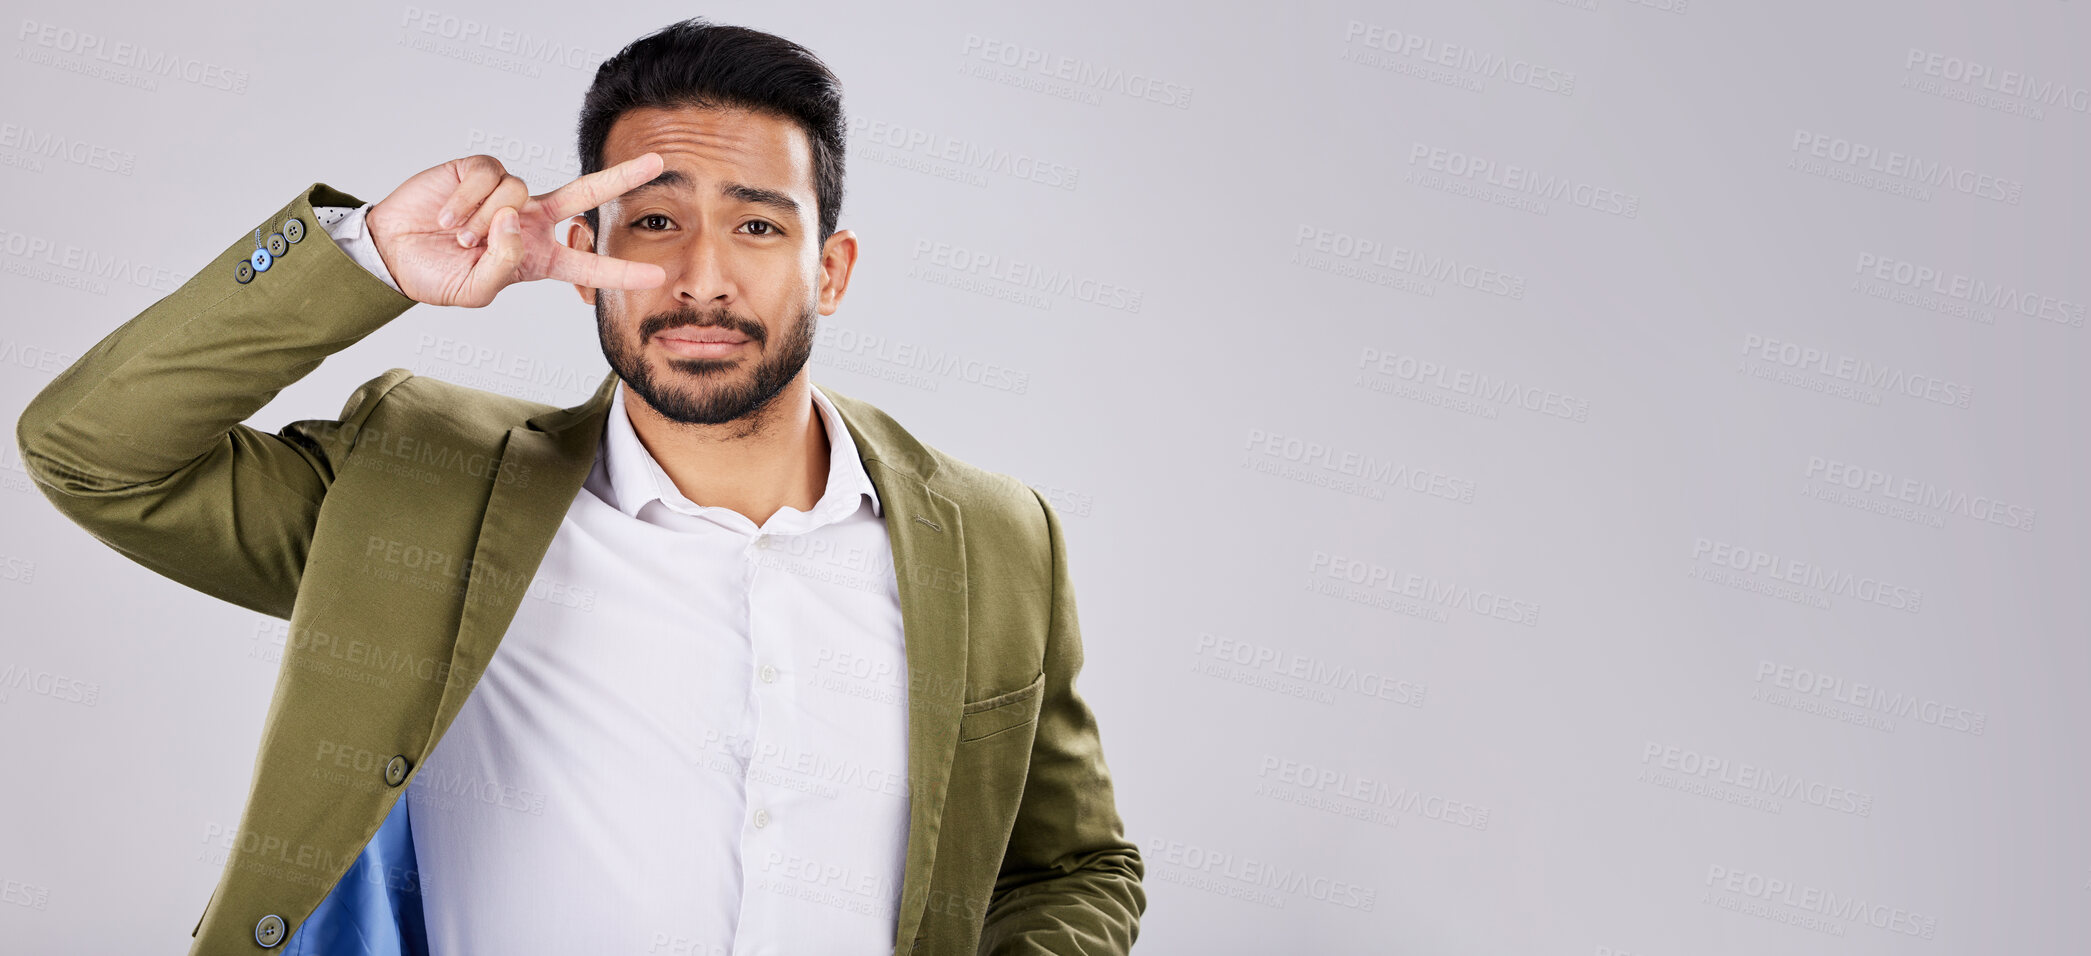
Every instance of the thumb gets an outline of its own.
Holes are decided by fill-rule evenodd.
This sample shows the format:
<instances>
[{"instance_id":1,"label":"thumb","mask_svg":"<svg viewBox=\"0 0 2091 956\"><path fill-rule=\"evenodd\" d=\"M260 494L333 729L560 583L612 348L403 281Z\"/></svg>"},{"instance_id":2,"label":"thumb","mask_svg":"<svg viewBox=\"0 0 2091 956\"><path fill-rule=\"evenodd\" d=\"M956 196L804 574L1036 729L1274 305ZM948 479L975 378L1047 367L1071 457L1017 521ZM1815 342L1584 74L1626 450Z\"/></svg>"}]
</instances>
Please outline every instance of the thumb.
<instances>
[{"instance_id":1,"label":"thumb","mask_svg":"<svg viewBox=\"0 0 2091 956\"><path fill-rule=\"evenodd\" d=\"M478 306L488 304L500 290L520 280L520 267L524 257L525 243L519 229L519 212L513 207L501 207L490 221L485 251L473 266L469 277L470 301Z\"/></svg>"}]
</instances>

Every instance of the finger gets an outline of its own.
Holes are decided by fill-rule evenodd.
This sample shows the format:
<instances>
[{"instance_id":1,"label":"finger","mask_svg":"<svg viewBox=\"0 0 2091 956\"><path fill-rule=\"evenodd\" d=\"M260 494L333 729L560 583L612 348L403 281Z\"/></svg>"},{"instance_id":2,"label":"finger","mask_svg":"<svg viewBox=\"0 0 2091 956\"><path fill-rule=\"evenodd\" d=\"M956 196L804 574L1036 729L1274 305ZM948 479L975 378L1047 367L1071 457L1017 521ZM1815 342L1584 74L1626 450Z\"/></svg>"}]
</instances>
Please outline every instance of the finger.
<instances>
[{"instance_id":1,"label":"finger","mask_svg":"<svg viewBox=\"0 0 2091 956\"><path fill-rule=\"evenodd\" d=\"M511 174L506 174L483 203L478 207L457 234L457 240L461 246L472 247L482 238L491 235L492 219L501 208L518 208L529 199L527 185L521 178Z\"/></svg>"},{"instance_id":2,"label":"finger","mask_svg":"<svg viewBox=\"0 0 2091 956\"><path fill-rule=\"evenodd\" d=\"M555 244L546 269L546 277L597 289L648 289L665 283L666 273L660 266L586 252Z\"/></svg>"},{"instance_id":3,"label":"finger","mask_svg":"<svg viewBox=\"0 0 2091 956\"><path fill-rule=\"evenodd\" d=\"M648 152L632 159L578 178L538 198L540 207L553 221L565 219L596 208L655 177L664 167L665 161L658 153Z\"/></svg>"},{"instance_id":4,"label":"finger","mask_svg":"<svg viewBox=\"0 0 2091 956\"><path fill-rule=\"evenodd\" d=\"M502 206L495 210L490 221L486 249L467 276L464 303L482 306L490 302L501 289L518 281L525 250L525 242L519 230L519 213L514 207Z\"/></svg>"},{"instance_id":5,"label":"finger","mask_svg":"<svg viewBox=\"0 0 2091 956\"><path fill-rule=\"evenodd\" d=\"M438 227L446 229L454 228L470 216L501 181L505 170L497 160L490 156L477 155L453 161L453 174L458 178L458 183L439 211L437 219Z\"/></svg>"}]
</instances>

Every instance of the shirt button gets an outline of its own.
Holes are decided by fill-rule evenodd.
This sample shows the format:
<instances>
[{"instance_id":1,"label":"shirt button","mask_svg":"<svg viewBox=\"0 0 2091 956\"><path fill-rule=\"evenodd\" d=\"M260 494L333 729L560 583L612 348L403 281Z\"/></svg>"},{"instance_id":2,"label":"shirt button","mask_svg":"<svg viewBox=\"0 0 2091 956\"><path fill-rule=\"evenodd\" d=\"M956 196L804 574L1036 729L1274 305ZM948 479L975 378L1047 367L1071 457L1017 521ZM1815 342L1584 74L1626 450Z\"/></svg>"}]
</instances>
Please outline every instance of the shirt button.
<instances>
[{"instance_id":1,"label":"shirt button","mask_svg":"<svg viewBox=\"0 0 2091 956\"><path fill-rule=\"evenodd\" d=\"M771 545L771 538L767 535L762 535L757 537L755 544L758 549L769 549Z\"/></svg>"},{"instance_id":2,"label":"shirt button","mask_svg":"<svg viewBox=\"0 0 2091 956\"><path fill-rule=\"evenodd\" d=\"M770 665L763 665L759 672L760 679L767 684L775 681L777 674L776 669Z\"/></svg>"},{"instance_id":3,"label":"shirt button","mask_svg":"<svg viewBox=\"0 0 2091 956\"><path fill-rule=\"evenodd\" d=\"M766 809L757 809L754 814L754 825L759 828L766 827L770 818Z\"/></svg>"},{"instance_id":4,"label":"shirt button","mask_svg":"<svg viewBox=\"0 0 2091 956\"><path fill-rule=\"evenodd\" d=\"M403 755L396 755L384 766L384 779L389 787L398 787L405 779L409 769L408 762Z\"/></svg>"}]
</instances>

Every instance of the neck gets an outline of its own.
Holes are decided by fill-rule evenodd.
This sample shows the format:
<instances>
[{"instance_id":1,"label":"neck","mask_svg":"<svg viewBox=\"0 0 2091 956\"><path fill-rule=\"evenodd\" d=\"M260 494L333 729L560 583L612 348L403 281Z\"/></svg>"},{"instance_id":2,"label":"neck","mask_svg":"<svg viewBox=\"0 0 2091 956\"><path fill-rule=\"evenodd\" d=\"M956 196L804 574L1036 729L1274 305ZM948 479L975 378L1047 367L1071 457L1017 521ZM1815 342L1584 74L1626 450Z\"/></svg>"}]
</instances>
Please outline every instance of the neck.
<instances>
[{"instance_id":1,"label":"neck","mask_svg":"<svg viewBox=\"0 0 2091 956\"><path fill-rule=\"evenodd\" d=\"M831 449L826 427L812 399L812 387L802 372L758 413L745 419L716 425L687 424L666 418L620 380L624 408L638 438L684 496L698 505L723 507L743 515L760 527L782 506L809 512L825 491Z\"/></svg>"}]
</instances>

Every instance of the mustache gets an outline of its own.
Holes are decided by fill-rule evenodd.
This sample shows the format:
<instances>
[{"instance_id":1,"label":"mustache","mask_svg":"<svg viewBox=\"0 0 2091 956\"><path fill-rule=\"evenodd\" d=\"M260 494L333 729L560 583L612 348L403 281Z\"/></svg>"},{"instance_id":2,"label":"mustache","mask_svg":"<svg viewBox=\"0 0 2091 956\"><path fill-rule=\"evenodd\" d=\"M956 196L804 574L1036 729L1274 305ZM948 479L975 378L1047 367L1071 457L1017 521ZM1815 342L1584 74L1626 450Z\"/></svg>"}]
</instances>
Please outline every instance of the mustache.
<instances>
[{"instance_id":1,"label":"mustache","mask_svg":"<svg viewBox=\"0 0 2091 956\"><path fill-rule=\"evenodd\" d=\"M638 334L643 342L663 332L684 327L717 327L739 332L758 345L766 342L766 330L761 324L734 314L722 307L708 312L699 312L693 309L682 309L650 315L640 323Z\"/></svg>"}]
</instances>

